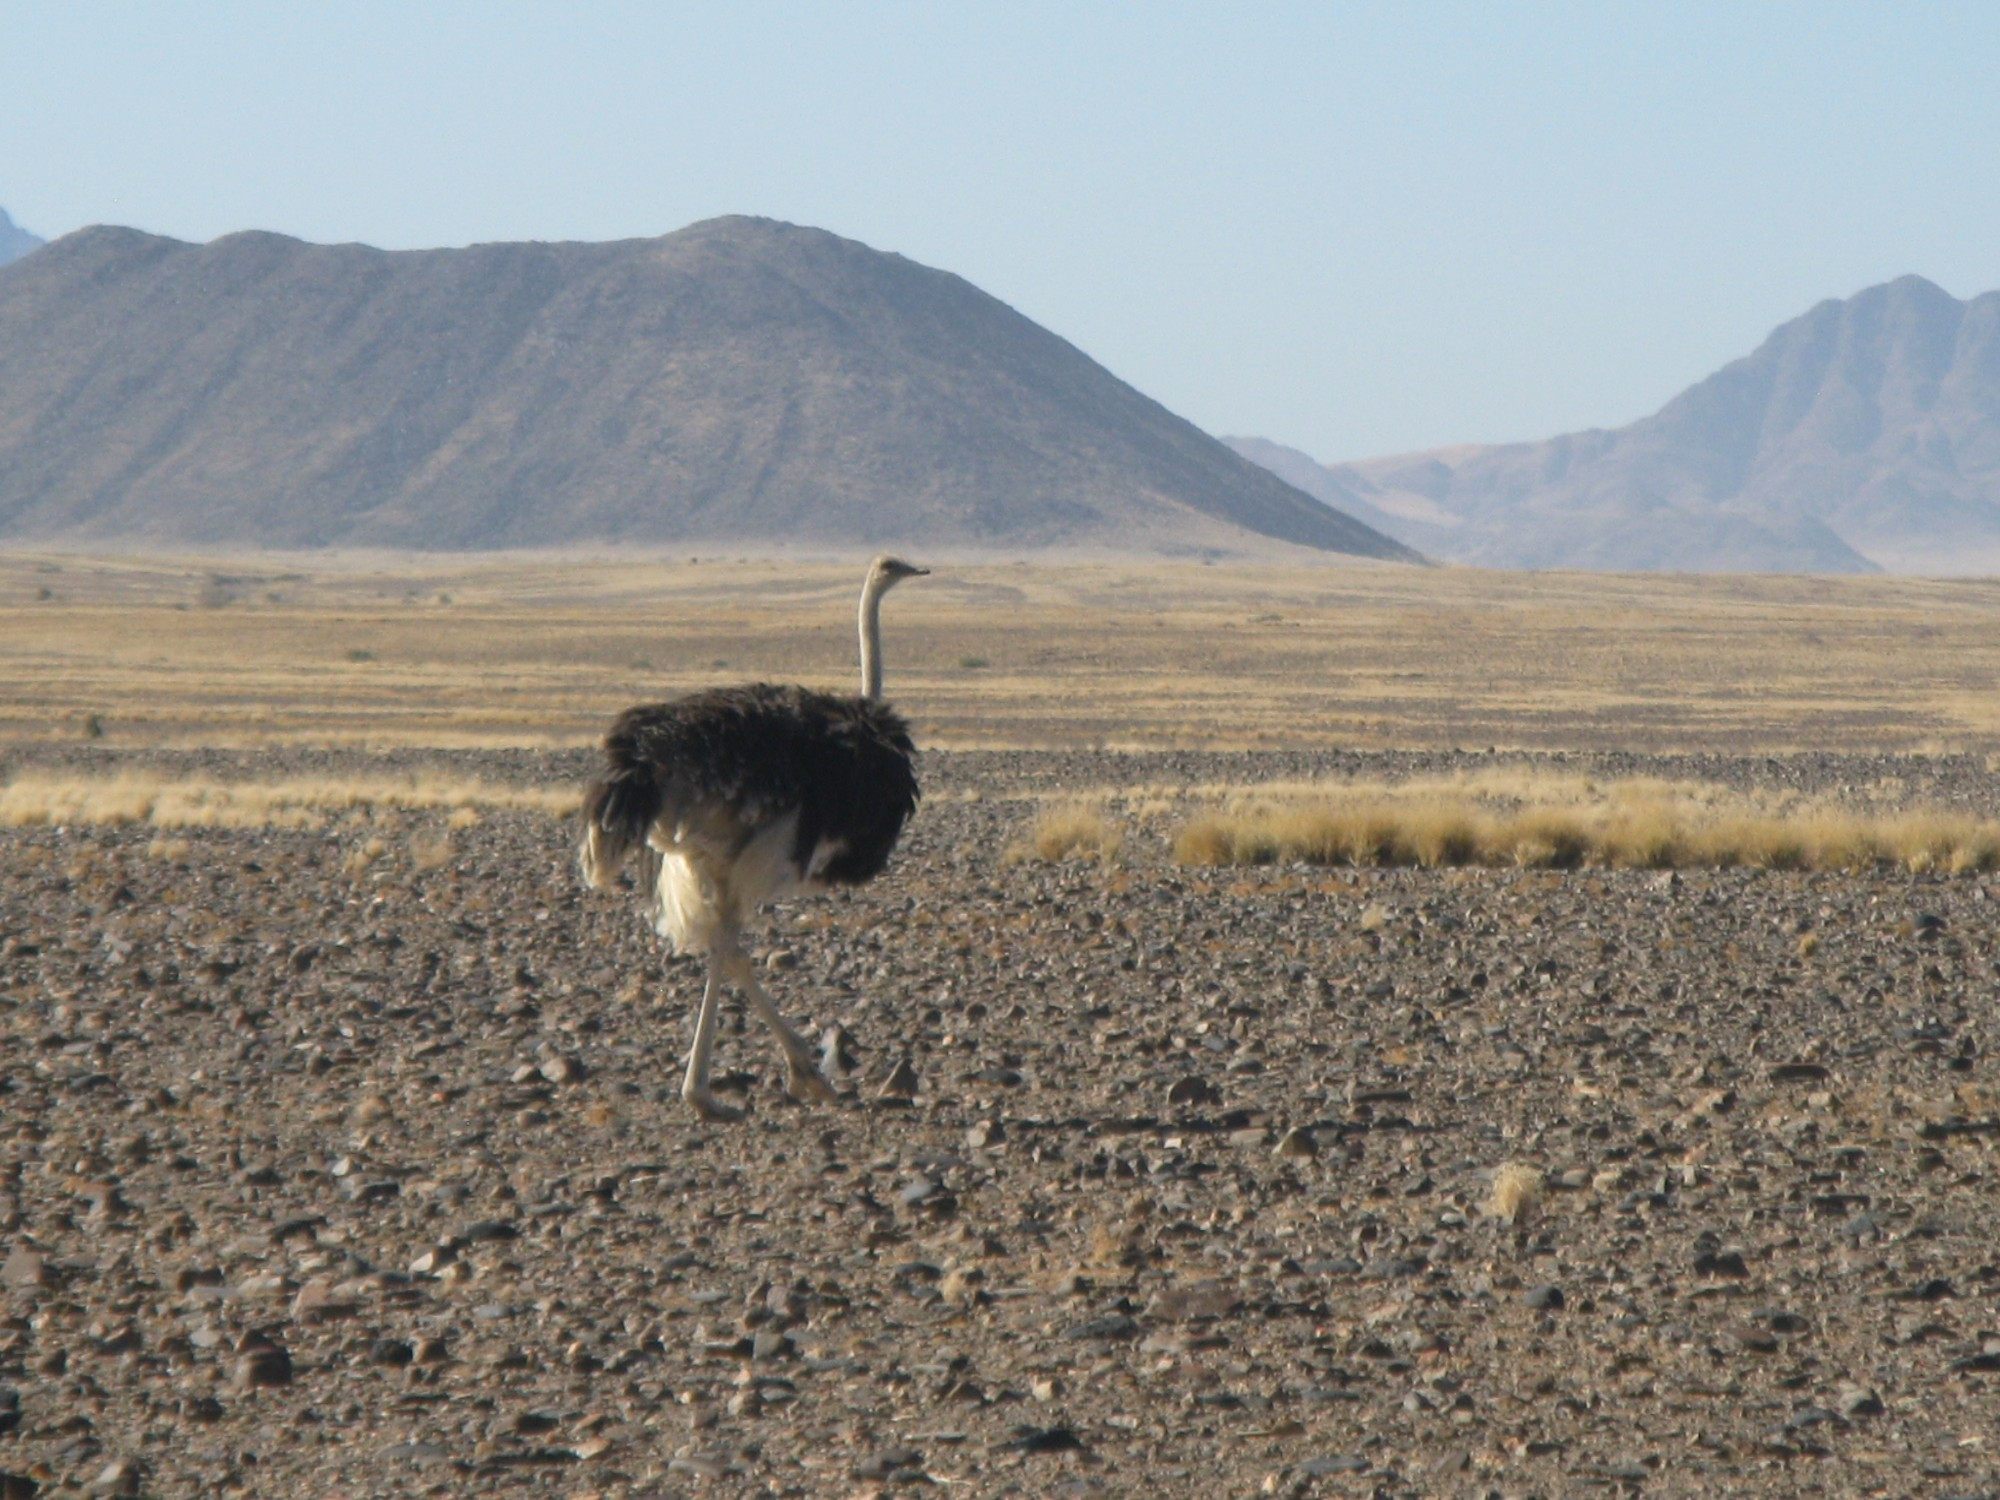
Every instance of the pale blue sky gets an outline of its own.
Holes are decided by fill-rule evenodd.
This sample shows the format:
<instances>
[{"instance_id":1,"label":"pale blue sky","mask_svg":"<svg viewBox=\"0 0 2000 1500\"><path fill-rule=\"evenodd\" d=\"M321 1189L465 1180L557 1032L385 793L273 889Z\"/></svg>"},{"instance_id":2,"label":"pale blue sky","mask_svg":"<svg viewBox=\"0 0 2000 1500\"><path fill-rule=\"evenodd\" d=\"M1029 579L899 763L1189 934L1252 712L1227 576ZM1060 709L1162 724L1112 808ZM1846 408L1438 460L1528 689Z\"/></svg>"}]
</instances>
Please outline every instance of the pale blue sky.
<instances>
[{"instance_id":1,"label":"pale blue sky","mask_svg":"<svg viewBox=\"0 0 2000 1500\"><path fill-rule=\"evenodd\" d=\"M0 205L43 236L110 221L197 241L247 227L393 247L655 235L718 213L747 212L818 225L965 275L1211 432L1261 434L1333 460L1455 442L1532 438L1639 417L1817 301L1914 270L1964 298L2000 284L2000 3L1251 4L785 4L245 2L0 1Z\"/></svg>"}]
</instances>

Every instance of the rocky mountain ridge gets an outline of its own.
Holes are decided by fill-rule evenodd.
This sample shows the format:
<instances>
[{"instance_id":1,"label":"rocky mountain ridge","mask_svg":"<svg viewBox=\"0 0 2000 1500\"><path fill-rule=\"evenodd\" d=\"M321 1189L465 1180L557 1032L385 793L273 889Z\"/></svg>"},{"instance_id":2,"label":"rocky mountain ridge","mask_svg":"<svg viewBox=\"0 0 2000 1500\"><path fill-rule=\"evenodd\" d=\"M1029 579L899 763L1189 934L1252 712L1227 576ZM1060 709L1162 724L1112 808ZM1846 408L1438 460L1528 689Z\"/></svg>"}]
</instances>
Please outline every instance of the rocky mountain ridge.
<instances>
[{"instance_id":1,"label":"rocky mountain ridge","mask_svg":"<svg viewBox=\"0 0 2000 1500\"><path fill-rule=\"evenodd\" d=\"M1500 567L1841 572L1978 573L2000 569L2000 291L1961 301L1921 277L1907 276L1842 300L1828 300L1775 330L1757 350L1690 388L1653 415L1616 430L1590 430L1532 443L1461 447L1326 466L1266 440L1230 438L1233 447L1294 483L1440 558Z\"/></svg>"},{"instance_id":2,"label":"rocky mountain ridge","mask_svg":"<svg viewBox=\"0 0 2000 1500\"><path fill-rule=\"evenodd\" d=\"M1410 551L1313 501L1128 386L1075 348L960 278L816 229L742 217L711 220L656 239L393 252L242 232L199 246L116 227L79 230L0 274L0 536L146 545L469 549L587 546L915 547L930 552L1061 548L1180 555L1279 545L1414 561Z\"/></svg>"}]
</instances>

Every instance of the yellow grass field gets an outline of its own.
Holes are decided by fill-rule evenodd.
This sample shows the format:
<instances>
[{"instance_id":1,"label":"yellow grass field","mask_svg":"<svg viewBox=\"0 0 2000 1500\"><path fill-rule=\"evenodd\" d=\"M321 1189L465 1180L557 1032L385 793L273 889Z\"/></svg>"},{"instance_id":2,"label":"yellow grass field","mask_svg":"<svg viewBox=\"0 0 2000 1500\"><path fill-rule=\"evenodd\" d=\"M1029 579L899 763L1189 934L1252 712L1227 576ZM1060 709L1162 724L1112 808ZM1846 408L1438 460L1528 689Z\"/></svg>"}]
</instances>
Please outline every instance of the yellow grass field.
<instances>
[{"instance_id":1,"label":"yellow grass field","mask_svg":"<svg viewBox=\"0 0 2000 1500\"><path fill-rule=\"evenodd\" d=\"M938 556L934 576L901 588L884 608L890 693L932 748L1092 747L1246 749L1335 746L1770 751L2000 751L2000 581L1522 574L1351 564L958 563ZM707 685L761 678L846 688L854 679L856 562L329 556L164 559L0 554L0 738L16 743L101 736L107 745L252 747L284 743L422 746L571 745L591 741L618 707Z\"/></svg>"}]
</instances>

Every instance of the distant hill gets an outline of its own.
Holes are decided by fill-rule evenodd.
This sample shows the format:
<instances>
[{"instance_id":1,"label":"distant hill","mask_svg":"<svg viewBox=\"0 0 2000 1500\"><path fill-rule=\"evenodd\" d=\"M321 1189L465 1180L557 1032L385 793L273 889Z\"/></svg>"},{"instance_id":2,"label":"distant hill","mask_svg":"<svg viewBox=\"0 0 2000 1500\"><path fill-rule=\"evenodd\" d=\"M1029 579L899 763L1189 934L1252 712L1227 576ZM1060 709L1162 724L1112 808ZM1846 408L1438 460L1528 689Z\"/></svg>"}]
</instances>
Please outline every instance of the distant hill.
<instances>
[{"instance_id":1,"label":"distant hill","mask_svg":"<svg viewBox=\"0 0 2000 1500\"><path fill-rule=\"evenodd\" d=\"M1295 483L1441 558L1506 567L1844 572L1876 570L1948 574L2000 571L2000 292L1961 302L1921 277L1907 277L1823 304L1774 331L1757 350L1686 391L1655 414L1621 429L1587 431L1541 442L1451 449L1327 466L1260 439L1231 439L1232 446Z\"/></svg>"},{"instance_id":2,"label":"distant hill","mask_svg":"<svg viewBox=\"0 0 2000 1500\"><path fill-rule=\"evenodd\" d=\"M176 544L470 549L616 543L995 549L1092 548L1174 555L1277 541L1374 557L1412 559L1409 550L1306 497L1118 380L1066 342L959 278L818 230L744 217L710 220L658 239L394 252L242 232L200 247L117 227L79 230L0 273L0 536Z\"/></svg>"},{"instance_id":3,"label":"distant hill","mask_svg":"<svg viewBox=\"0 0 2000 1500\"><path fill-rule=\"evenodd\" d=\"M45 243L42 238L15 224L5 209L0 209L0 265L5 265L28 254Z\"/></svg>"}]
</instances>

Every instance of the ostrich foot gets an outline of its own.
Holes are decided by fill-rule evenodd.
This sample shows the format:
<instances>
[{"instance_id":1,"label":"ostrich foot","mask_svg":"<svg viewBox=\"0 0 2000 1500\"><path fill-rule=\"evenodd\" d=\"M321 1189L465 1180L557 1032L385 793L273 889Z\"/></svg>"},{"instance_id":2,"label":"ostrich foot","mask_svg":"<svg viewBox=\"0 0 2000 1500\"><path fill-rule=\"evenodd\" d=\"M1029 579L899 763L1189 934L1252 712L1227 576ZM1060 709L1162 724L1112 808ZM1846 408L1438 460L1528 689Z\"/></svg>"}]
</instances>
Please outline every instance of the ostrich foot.
<instances>
[{"instance_id":1,"label":"ostrich foot","mask_svg":"<svg viewBox=\"0 0 2000 1500\"><path fill-rule=\"evenodd\" d=\"M810 1062L795 1059L790 1061L788 1069L787 1094L801 1104L838 1102L839 1095Z\"/></svg>"},{"instance_id":2,"label":"ostrich foot","mask_svg":"<svg viewBox=\"0 0 2000 1500\"><path fill-rule=\"evenodd\" d=\"M744 1111L720 1104L706 1088L697 1089L689 1088L683 1090L683 1100L700 1119L713 1123L739 1123L744 1117Z\"/></svg>"}]
</instances>

